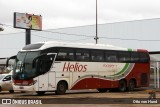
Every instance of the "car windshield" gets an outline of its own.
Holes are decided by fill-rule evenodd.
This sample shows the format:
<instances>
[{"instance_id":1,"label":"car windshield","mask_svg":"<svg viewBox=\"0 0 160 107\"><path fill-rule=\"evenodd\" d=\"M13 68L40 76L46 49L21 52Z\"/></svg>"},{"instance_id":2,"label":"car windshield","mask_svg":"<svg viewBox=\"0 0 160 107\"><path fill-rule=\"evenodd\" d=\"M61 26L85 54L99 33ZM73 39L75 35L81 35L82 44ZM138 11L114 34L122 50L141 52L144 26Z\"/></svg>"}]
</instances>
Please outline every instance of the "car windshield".
<instances>
[{"instance_id":1,"label":"car windshield","mask_svg":"<svg viewBox=\"0 0 160 107\"><path fill-rule=\"evenodd\" d=\"M5 75L0 75L0 81L4 76Z\"/></svg>"},{"instance_id":2,"label":"car windshield","mask_svg":"<svg viewBox=\"0 0 160 107\"><path fill-rule=\"evenodd\" d=\"M40 52L38 51L34 52L19 52L16 59L13 71L13 78L24 79L29 79L35 77L36 73L36 70L34 69L32 69L32 63L33 59L40 55Z\"/></svg>"}]
</instances>

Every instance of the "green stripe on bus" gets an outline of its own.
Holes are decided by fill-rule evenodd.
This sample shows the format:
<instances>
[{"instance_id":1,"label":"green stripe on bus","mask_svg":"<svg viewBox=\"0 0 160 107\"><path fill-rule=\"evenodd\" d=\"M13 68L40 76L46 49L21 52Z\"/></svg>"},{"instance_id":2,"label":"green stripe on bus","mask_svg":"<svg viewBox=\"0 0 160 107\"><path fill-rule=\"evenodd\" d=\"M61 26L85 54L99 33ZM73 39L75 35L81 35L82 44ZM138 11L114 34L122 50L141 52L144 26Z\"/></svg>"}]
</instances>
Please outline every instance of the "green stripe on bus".
<instances>
[{"instance_id":1,"label":"green stripe on bus","mask_svg":"<svg viewBox=\"0 0 160 107\"><path fill-rule=\"evenodd\" d=\"M122 74L126 71L129 66L129 63L126 63L122 70L119 72L113 75L110 76L118 76ZM128 51L132 51L132 49L130 48L128 48Z\"/></svg>"},{"instance_id":2,"label":"green stripe on bus","mask_svg":"<svg viewBox=\"0 0 160 107\"><path fill-rule=\"evenodd\" d=\"M127 69L129 65L129 63L126 63L122 70L119 72L113 75L109 75L112 76L117 76L125 72Z\"/></svg>"},{"instance_id":3,"label":"green stripe on bus","mask_svg":"<svg viewBox=\"0 0 160 107\"><path fill-rule=\"evenodd\" d=\"M130 49L129 47L128 51L132 51L131 47Z\"/></svg>"},{"instance_id":4,"label":"green stripe on bus","mask_svg":"<svg viewBox=\"0 0 160 107\"><path fill-rule=\"evenodd\" d=\"M124 67L121 71L114 75L119 75L124 73L127 69L129 65L129 63L126 63Z\"/></svg>"}]
</instances>

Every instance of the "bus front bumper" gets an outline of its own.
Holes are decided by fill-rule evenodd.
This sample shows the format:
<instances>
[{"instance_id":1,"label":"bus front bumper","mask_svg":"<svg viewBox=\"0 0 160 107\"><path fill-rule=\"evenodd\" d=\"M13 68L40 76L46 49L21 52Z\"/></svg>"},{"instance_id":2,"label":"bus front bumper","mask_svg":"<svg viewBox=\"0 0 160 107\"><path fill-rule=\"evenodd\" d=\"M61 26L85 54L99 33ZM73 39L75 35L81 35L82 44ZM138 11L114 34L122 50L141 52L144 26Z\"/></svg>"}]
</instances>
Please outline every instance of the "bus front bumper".
<instances>
[{"instance_id":1,"label":"bus front bumper","mask_svg":"<svg viewBox=\"0 0 160 107\"><path fill-rule=\"evenodd\" d=\"M34 91L35 92L36 91L34 85L29 86L25 86L13 85L13 89L16 91L28 91L33 92Z\"/></svg>"}]
</instances>

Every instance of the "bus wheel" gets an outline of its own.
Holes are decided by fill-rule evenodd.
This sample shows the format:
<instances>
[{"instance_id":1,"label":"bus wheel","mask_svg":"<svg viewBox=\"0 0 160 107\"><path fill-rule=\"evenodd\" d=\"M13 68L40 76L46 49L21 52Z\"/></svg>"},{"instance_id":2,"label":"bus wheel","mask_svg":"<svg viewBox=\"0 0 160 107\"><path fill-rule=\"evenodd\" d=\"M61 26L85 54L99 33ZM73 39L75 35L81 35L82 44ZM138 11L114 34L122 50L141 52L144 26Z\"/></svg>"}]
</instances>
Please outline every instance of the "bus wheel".
<instances>
[{"instance_id":1,"label":"bus wheel","mask_svg":"<svg viewBox=\"0 0 160 107\"><path fill-rule=\"evenodd\" d=\"M10 93L14 93L14 90L9 90Z\"/></svg>"},{"instance_id":2,"label":"bus wheel","mask_svg":"<svg viewBox=\"0 0 160 107\"><path fill-rule=\"evenodd\" d=\"M133 91L136 86L136 84L134 80L132 78L129 82L128 90L131 91Z\"/></svg>"},{"instance_id":3,"label":"bus wheel","mask_svg":"<svg viewBox=\"0 0 160 107\"><path fill-rule=\"evenodd\" d=\"M54 92L58 95L61 95L65 94L66 90L67 90L67 86L65 82L61 81L62 82L59 82L57 86L57 90Z\"/></svg>"},{"instance_id":4,"label":"bus wheel","mask_svg":"<svg viewBox=\"0 0 160 107\"><path fill-rule=\"evenodd\" d=\"M127 88L126 87L126 82L124 80L120 80L119 83L119 87L118 88L120 92L125 92Z\"/></svg>"},{"instance_id":5,"label":"bus wheel","mask_svg":"<svg viewBox=\"0 0 160 107\"><path fill-rule=\"evenodd\" d=\"M44 95L45 93L45 91L37 91L36 93L39 95Z\"/></svg>"},{"instance_id":6,"label":"bus wheel","mask_svg":"<svg viewBox=\"0 0 160 107\"><path fill-rule=\"evenodd\" d=\"M107 89L103 88L96 89L100 92L107 92Z\"/></svg>"}]
</instances>

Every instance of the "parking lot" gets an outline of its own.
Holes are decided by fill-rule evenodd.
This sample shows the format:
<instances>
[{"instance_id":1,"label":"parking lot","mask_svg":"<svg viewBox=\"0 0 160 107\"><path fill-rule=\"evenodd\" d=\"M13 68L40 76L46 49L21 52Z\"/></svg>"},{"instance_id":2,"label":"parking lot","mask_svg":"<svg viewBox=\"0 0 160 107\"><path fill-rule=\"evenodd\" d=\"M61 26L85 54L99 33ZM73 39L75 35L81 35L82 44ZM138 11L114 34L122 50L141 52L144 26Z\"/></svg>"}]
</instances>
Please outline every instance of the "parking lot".
<instances>
[{"instance_id":1,"label":"parking lot","mask_svg":"<svg viewBox=\"0 0 160 107\"><path fill-rule=\"evenodd\" d=\"M68 106L72 107L73 105L77 104L78 107L83 106L96 106L94 107L104 106L104 105L108 107L112 106L119 107L121 106L134 107L144 106L149 107L152 105L152 107L159 107L160 105L160 103L159 102L154 104L138 104L137 102L133 102L133 100L140 99L148 99L149 95L145 90L146 89L136 89L135 91L131 92L119 93L121 92L111 92L99 93L98 91L94 90L85 90L73 91L69 91L64 95L55 95L55 93L53 92L49 92L44 95L42 95L40 96L35 93L26 93L16 92L12 94L6 91L7 92L1 92L0 94L0 98L4 98L21 99L42 99L43 104L54 104L62 107L66 106L68 107ZM160 99L160 92L156 92L156 98ZM6 105L0 105L0 106L4 107ZM9 105L12 106L14 107L14 105ZM7 107L9 107L8 104ZM17 105L15 106L17 107ZM20 106L19 104L18 106ZM25 106L27 106L26 104Z\"/></svg>"}]
</instances>

